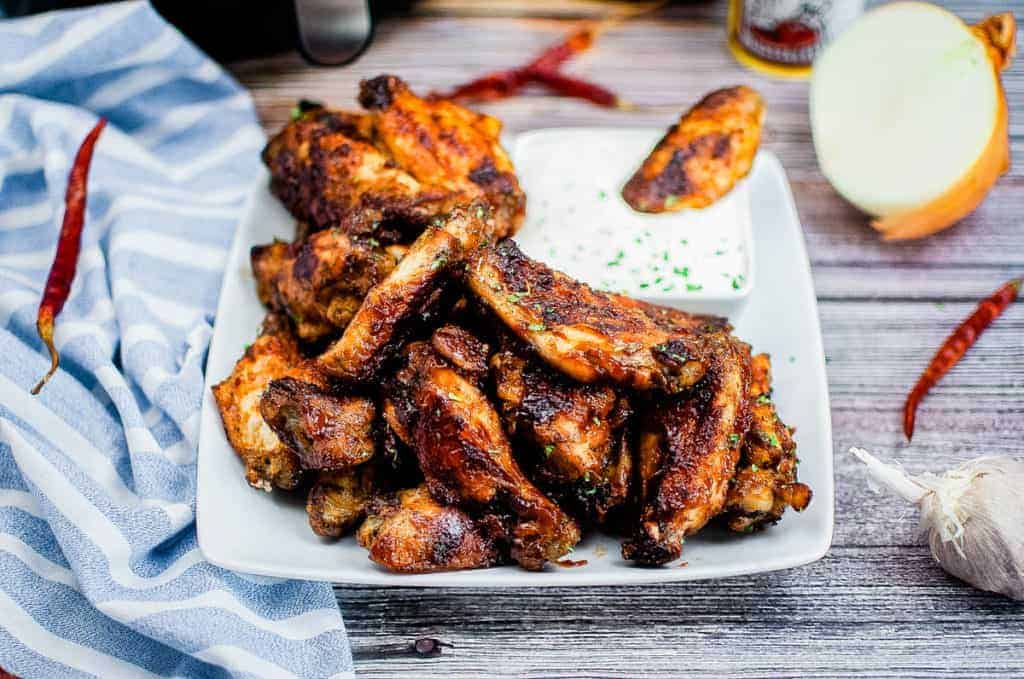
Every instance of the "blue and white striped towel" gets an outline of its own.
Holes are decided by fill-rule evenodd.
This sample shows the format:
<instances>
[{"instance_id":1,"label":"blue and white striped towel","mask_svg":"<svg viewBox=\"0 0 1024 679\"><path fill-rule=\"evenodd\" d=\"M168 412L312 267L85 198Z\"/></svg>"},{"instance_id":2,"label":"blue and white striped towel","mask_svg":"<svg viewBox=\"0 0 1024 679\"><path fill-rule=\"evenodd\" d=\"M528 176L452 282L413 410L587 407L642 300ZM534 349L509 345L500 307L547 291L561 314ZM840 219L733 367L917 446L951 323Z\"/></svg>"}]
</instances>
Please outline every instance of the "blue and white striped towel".
<instances>
[{"instance_id":1,"label":"blue and white striped towel","mask_svg":"<svg viewBox=\"0 0 1024 679\"><path fill-rule=\"evenodd\" d=\"M205 357L227 249L258 168L258 152L264 140L247 93L142 2L132 2L0 23L0 667L25 678L173 676L327 677L352 675L352 661L342 620L328 585L242 576L208 564L198 552L195 527L195 457ZM63 368L36 398L27 392L48 366L34 328L34 317L59 230L70 159L100 114L111 120L97 144L90 177L88 210L76 280L55 331Z\"/></svg>"}]
</instances>

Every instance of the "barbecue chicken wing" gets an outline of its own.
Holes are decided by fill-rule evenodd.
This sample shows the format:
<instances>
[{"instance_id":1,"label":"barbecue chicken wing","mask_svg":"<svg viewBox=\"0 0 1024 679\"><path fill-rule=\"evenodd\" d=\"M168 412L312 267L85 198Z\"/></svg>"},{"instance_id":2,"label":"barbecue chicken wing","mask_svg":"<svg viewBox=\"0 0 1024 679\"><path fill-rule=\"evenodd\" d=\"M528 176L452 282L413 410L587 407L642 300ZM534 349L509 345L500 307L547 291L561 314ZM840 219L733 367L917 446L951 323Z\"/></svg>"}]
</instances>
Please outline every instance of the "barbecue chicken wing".
<instances>
[{"instance_id":1,"label":"barbecue chicken wing","mask_svg":"<svg viewBox=\"0 0 1024 679\"><path fill-rule=\"evenodd\" d=\"M797 481L797 469L796 444L792 437L792 432L779 418L771 398L770 360L767 354L758 354L752 361L752 378L749 394L750 408L752 413L751 426L744 437L738 470L730 488L725 508L728 527L737 532L752 532L778 522L788 505L801 512L809 504L812 494L808 486Z\"/></svg>"},{"instance_id":2,"label":"barbecue chicken wing","mask_svg":"<svg viewBox=\"0 0 1024 679\"><path fill-rule=\"evenodd\" d=\"M287 313L293 321L299 338L304 341L315 341L338 333L348 325L369 289L385 278L395 266L397 258L374 239L349 235L338 230L330 229L311 234L308 239L291 244L279 242L254 247L251 252L251 262L260 299L269 309Z\"/></svg>"},{"instance_id":3,"label":"barbecue chicken wing","mask_svg":"<svg viewBox=\"0 0 1024 679\"><path fill-rule=\"evenodd\" d=\"M296 340L285 319L271 315L264 321L262 333L245 352L226 379L212 388L224 425L228 440L245 465L247 480L253 487L268 491L274 488L291 489L297 486L301 477L301 466L298 456L286 447L264 420L260 411L261 396L270 382L275 379L291 376L316 382L321 379L309 362L301 356Z\"/></svg>"},{"instance_id":4,"label":"barbecue chicken wing","mask_svg":"<svg viewBox=\"0 0 1024 679\"><path fill-rule=\"evenodd\" d=\"M319 536L331 538L338 538L350 532L365 516L367 506L373 494L373 484L374 468L368 464L358 467L339 470L318 472L316 481L310 489L307 499L306 509L311 529Z\"/></svg>"},{"instance_id":5,"label":"barbecue chicken wing","mask_svg":"<svg viewBox=\"0 0 1024 679\"><path fill-rule=\"evenodd\" d=\"M494 247L481 248L471 260L466 272L466 283L477 299L488 308L519 338L533 347L543 360L569 377L584 383L610 382L640 390L660 389L672 393L697 383L704 371L705 351L703 338L697 333L671 331L653 319L637 303L623 303L623 298L598 291L525 256L512 240L504 240Z\"/></svg>"},{"instance_id":6,"label":"barbecue chicken wing","mask_svg":"<svg viewBox=\"0 0 1024 679\"><path fill-rule=\"evenodd\" d=\"M388 570L401 573L424 573L489 567L502 561L498 547L486 528L458 508L441 504L433 499L425 486L419 486L392 494L376 497L369 504L366 518L356 534L359 544L368 550L370 559Z\"/></svg>"},{"instance_id":7,"label":"barbecue chicken wing","mask_svg":"<svg viewBox=\"0 0 1024 679\"><path fill-rule=\"evenodd\" d=\"M492 230L488 210L482 203L458 208L423 232L391 273L377 285L370 289L362 304L340 338L319 357L319 364L333 376L353 382L365 382L373 378L387 359L400 347L404 332L415 318L439 292L453 270L461 264L467 254L487 238Z\"/></svg>"},{"instance_id":8,"label":"barbecue chicken wing","mask_svg":"<svg viewBox=\"0 0 1024 679\"><path fill-rule=\"evenodd\" d=\"M508 157L498 140L501 125L496 119L477 114L449 102L427 102L413 95L401 80L393 76L381 76L361 83L360 102L370 113L352 113L314 108L291 123L269 142L262 156L272 175L271 188L297 218L307 223L312 230L335 228L350 234L376 235L382 242L409 241L434 218L478 198L494 205L497 233L512 234L522 222L526 202Z\"/></svg>"},{"instance_id":9,"label":"barbecue chicken wing","mask_svg":"<svg viewBox=\"0 0 1024 679\"><path fill-rule=\"evenodd\" d=\"M624 187L622 194L626 202L637 211L656 213L707 207L731 190L737 181L748 174L758 148L765 109L764 102L758 93L750 88L741 86L716 91L708 95L682 116L678 124L671 128Z\"/></svg>"},{"instance_id":10,"label":"barbecue chicken wing","mask_svg":"<svg viewBox=\"0 0 1024 679\"><path fill-rule=\"evenodd\" d=\"M511 555L522 567L533 570L542 568L545 562L565 555L580 539L579 528L572 519L528 480L515 460L498 415L482 391L425 342L408 345L404 353L406 363L396 375L393 390L394 411L411 441L430 491L435 499L447 505L457 505L468 511L483 511L494 514L509 512L514 515L509 533L511 540Z\"/></svg>"},{"instance_id":11,"label":"barbecue chicken wing","mask_svg":"<svg viewBox=\"0 0 1024 679\"><path fill-rule=\"evenodd\" d=\"M713 337L715 351L706 375L690 392L653 404L642 423L638 449L638 463L642 509L639 526L633 538L623 544L622 557L651 565L662 564L680 557L685 538L699 530L723 508L738 458L740 441L749 421L748 398L750 379L749 349L721 333Z\"/></svg>"},{"instance_id":12,"label":"barbecue chicken wing","mask_svg":"<svg viewBox=\"0 0 1024 679\"><path fill-rule=\"evenodd\" d=\"M513 342L505 342L510 347L492 356L491 363L496 391L507 430L532 450L535 462L534 476L542 486L568 496L572 503L583 508L580 513L586 516L593 515L600 523L610 509L625 502L628 495L632 461L624 426L631 413L628 400L606 385L576 383L556 373Z\"/></svg>"},{"instance_id":13,"label":"barbecue chicken wing","mask_svg":"<svg viewBox=\"0 0 1024 679\"><path fill-rule=\"evenodd\" d=\"M318 385L292 378L283 378L270 381L261 398L260 411L265 421L284 444L298 456L302 466L308 469L339 470L359 465L373 457L375 451L374 428L376 409L372 400L361 396L335 395Z\"/></svg>"}]
</instances>

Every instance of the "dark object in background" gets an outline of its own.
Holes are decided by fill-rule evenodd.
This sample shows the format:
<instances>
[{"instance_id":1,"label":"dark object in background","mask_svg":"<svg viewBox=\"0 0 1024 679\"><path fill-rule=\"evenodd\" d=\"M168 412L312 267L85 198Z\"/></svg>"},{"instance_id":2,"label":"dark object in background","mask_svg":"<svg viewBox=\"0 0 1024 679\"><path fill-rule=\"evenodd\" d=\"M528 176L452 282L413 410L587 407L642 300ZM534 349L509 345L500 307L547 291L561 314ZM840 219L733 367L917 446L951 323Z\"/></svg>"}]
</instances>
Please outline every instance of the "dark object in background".
<instances>
[{"instance_id":1,"label":"dark object in background","mask_svg":"<svg viewBox=\"0 0 1024 679\"><path fill-rule=\"evenodd\" d=\"M324 65L340 65L354 60L369 43L373 25L368 0L208 0L201 2L185 0L152 0L152 4L161 15L177 27L205 52L220 62L271 55L297 49L311 62ZM94 0L0 0L0 16L16 17L48 11L99 4ZM409 3L387 3L389 10L400 9Z\"/></svg>"}]
</instances>

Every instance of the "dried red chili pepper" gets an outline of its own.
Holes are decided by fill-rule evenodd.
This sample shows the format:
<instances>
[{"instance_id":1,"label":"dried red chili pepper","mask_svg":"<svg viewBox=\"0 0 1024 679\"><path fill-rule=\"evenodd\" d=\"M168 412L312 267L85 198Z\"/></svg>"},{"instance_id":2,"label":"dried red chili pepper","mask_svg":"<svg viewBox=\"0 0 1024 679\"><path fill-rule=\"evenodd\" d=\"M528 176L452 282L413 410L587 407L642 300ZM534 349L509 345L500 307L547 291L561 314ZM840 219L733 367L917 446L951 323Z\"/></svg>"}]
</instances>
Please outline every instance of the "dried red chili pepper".
<instances>
[{"instance_id":1,"label":"dried red chili pepper","mask_svg":"<svg viewBox=\"0 0 1024 679\"><path fill-rule=\"evenodd\" d=\"M429 99L489 101L505 98L516 93L529 83L538 83L563 96L583 99L602 106L626 108L625 102L606 88L575 77L562 75L558 70L572 57L590 48L601 30L613 21L590 24L574 32L563 41L544 50L538 57L521 67L493 72L459 86L447 92L433 92L428 95Z\"/></svg>"},{"instance_id":2,"label":"dried red chili pepper","mask_svg":"<svg viewBox=\"0 0 1024 679\"><path fill-rule=\"evenodd\" d=\"M568 60L590 48L594 43L597 36L607 24L592 23L584 26L571 34L563 41L546 49L536 58L524 66L522 70L538 70L555 71L562 67Z\"/></svg>"},{"instance_id":3,"label":"dried red chili pepper","mask_svg":"<svg viewBox=\"0 0 1024 679\"><path fill-rule=\"evenodd\" d=\"M101 117L80 145L70 170L65 197L65 211L54 260L49 272L37 316L37 331L49 351L52 366L30 393L37 394L57 370L59 363L59 356L53 341L54 320L61 311L68 296L76 270L85 215L87 196L87 178L95 144L106 123L106 119Z\"/></svg>"},{"instance_id":4,"label":"dried red chili pepper","mask_svg":"<svg viewBox=\"0 0 1024 679\"><path fill-rule=\"evenodd\" d=\"M541 83L553 91L563 96L583 99L605 107L629 109L633 106L631 104L621 99L608 89L581 79L563 75L557 72L537 71L529 71L531 81Z\"/></svg>"},{"instance_id":5,"label":"dried red chili pepper","mask_svg":"<svg viewBox=\"0 0 1024 679\"><path fill-rule=\"evenodd\" d=\"M984 331L1018 296L1024 279L1017 278L1008 282L979 304L973 313L958 326L945 340L907 397L904 409L904 432L908 440L912 439L917 407L921 400L962 357Z\"/></svg>"}]
</instances>

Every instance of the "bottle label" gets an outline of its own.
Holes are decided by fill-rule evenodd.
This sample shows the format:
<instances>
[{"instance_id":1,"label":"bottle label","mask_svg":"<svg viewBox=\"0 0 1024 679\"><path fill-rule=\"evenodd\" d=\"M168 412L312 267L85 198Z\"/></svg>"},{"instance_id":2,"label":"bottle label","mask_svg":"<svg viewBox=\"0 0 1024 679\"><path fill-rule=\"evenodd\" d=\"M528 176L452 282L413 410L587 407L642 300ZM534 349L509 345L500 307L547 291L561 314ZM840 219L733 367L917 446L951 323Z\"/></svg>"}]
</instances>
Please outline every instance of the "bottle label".
<instances>
[{"instance_id":1,"label":"bottle label","mask_svg":"<svg viewBox=\"0 0 1024 679\"><path fill-rule=\"evenodd\" d=\"M863 0L738 0L739 10L736 38L745 49L761 59L781 64L805 66L811 64L824 45L841 33L863 10Z\"/></svg>"}]
</instances>

